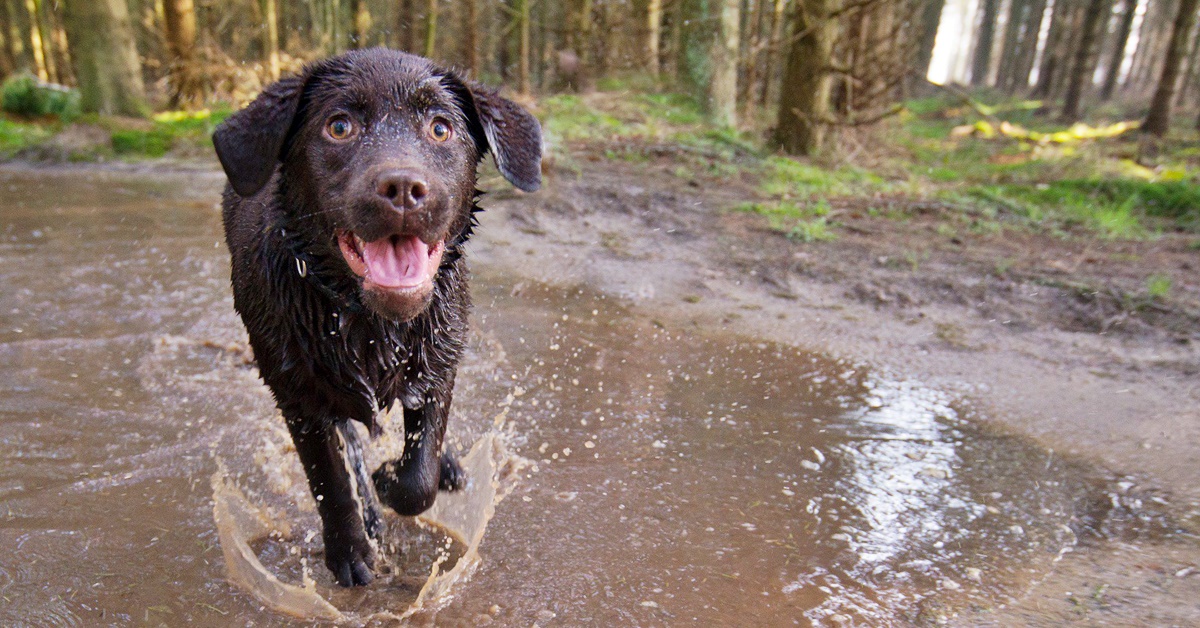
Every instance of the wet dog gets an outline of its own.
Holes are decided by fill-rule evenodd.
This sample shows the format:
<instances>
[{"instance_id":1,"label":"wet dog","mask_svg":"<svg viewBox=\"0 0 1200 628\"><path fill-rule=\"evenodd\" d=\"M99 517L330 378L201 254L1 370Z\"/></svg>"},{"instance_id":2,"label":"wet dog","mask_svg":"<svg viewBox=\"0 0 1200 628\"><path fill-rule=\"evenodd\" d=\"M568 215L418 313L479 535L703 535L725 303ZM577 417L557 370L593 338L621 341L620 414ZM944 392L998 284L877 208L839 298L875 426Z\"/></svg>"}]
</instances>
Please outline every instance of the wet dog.
<instances>
[{"instance_id":1,"label":"wet dog","mask_svg":"<svg viewBox=\"0 0 1200 628\"><path fill-rule=\"evenodd\" d=\"M403 515L416 515L431 506L438 490L457 490L467 482L455 459L441 451L457 365L466 340L470 304L463 247L475 227L477 164L490 151L500 172L519 189L532 192L540 186L541 130L536 119L516 104L421 57L385 49L353 51L310 65L298 76L281 79L217 128L212 140L229 181L223 197L223 220L232 263L233 302L247 329L261 375L286 420L322 519L326 564L342 586L363 585L373 580L374 546L381 527L377 499ZM367 475L362 442L350 421L362 422L373 436L381 432L375 414L400 401L405 433L403 455Z\"/></svg>"}]
</instances>

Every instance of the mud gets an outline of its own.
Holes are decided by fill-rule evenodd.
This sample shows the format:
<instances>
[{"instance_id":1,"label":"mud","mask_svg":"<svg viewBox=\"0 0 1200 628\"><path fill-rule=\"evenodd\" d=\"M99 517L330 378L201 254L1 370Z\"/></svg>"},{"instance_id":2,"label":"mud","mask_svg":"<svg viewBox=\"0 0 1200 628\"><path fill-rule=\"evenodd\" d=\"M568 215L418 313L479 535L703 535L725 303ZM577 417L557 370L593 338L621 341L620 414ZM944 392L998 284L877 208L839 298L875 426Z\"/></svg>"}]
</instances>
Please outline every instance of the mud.
<instances>
[{"instance_id":1,"label":"mud","mask_svg":"<svg viewBox=\"0 0 1200 628\"><path fill-rule=\"evenodd\" d=\"M482 442L471 479L479 494L442 502L426 523L390 518L384 578L366 590L338 590L322 566L318 521L281 421L243 352L244 335L231 308L215 198L222 180L215 171L0 170L5 195L0 246L0 417L5 445L0 473L0 622L7 624L179 623L280 625L322 618L356 624L412 623L530 625L707 623L833 625L1120 622L1140 616L1187 624L1196 618L1200 579L1185 569L1197 562L1190 465L1146 459L1193 452L1189 399L1171 379L1116 380L1138 396L1124 405L1111 377L1081 378L1096 342L1081 338L1074 350L1062 331L988 331L975 312L926 301L924 318L853 299L848 288L748 260L798 254L716 211L726 199L601 170L585 181L552 180L544 196L492 195L473 253L476 334L459 379L449 445L462 453ZM1144 458L1126 455L1119 424L1143 413L1183 426ZM395 454L401 442L394 434L373 445L373 464ZM959 343L936 337L936 323L960 325Z\"/></svg>"}]
</instances>

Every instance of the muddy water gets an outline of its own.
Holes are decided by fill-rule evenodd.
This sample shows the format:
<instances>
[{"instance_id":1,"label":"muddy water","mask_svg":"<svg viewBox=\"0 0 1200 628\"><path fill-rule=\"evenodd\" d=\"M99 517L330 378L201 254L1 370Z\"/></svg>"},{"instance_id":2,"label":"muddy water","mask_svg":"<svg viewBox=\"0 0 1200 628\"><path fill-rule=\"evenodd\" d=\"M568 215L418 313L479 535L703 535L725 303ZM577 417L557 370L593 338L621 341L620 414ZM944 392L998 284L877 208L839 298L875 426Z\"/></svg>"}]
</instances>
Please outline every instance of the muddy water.
<instances>
[{"instance_id":1,"label":"muddy water","mask_svg":"<svg viewBox=\"0 0 1200 628\"><path fill-rule=\"evenodd\" d=\"M413 619L442 624L579 625L886 623L968 604L989 609L1021 593L1071 547L1093 504L1107 502L1109 487L1098 475L1023 440L989 433L954 396L861 365L636 315L620 302L579 288L553 288L475 269L476 335L459 377L450 445L462 451L487 433L503 442L510 460L526 459L531 465L512 472L509 497L496 505L472 571ZM217 175L4 170L0 180L0 625L83 625L110 623L286 624L294 620L263 608L257 597L229 582L213 514L214 472L279 525L250 546L267 569L284 581L314 580L313 588L355 623L400 614L414 601L436 559L464 550L444 529L392 519L387 577L366 591L335 590L321 562L317 520L272 401L242 354L243 333L231 307L216 199L221 182ZM377 461L394 454L398 440L385 439L372 454Z\"/></svg>"}]
</instances>

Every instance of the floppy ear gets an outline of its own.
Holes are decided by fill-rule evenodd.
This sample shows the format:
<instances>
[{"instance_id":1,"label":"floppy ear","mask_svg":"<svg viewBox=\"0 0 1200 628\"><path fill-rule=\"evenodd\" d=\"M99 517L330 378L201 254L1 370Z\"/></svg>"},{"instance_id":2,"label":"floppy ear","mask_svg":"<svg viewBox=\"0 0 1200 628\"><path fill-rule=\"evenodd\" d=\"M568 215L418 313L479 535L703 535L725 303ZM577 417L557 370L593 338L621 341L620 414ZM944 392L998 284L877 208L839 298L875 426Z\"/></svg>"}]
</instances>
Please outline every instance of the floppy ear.
<instances>
[{"instance_id":1,"label":"floppy ear","mask_svg":"<svg viewBox=\"0 0 1200 628\"><path fill-rule=\"evenodd\" d=\"M490 150L500 172L516 187L527 192L533 192L540 188L541 172L542 138L540 125L535 117L519 105L476 83L468 83L451 74L448 77L450 87L460 98L473 136L482 155Z\"/></svg>"},{"instance_id":2,"label":"floppy ear","mask_svg":"<svg viewBox=\"0 0 1200 628\"><path fill-rule=\"evenodd\" d=\"M257 193L267 182L274 171L297 110L304 82L299 77L289 77L266 87L255 100L220 124L213 133L213 141L218 157L233 188L240 196L247 197Z\"/></svg>"}]
</instances>

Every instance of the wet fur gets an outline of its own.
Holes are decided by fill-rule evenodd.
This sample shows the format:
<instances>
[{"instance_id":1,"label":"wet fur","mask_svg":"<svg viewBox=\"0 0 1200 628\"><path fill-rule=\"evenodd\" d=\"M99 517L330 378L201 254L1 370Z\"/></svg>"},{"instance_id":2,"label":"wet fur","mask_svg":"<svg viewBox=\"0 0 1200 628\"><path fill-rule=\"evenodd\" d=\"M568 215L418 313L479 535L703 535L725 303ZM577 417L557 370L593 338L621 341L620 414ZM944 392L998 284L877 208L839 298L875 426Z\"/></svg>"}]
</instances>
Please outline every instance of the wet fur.
<instances>
[{"instance_id":1,"label":"wet fur","mask_svg":"<svg viewBox=\"0 0 1200 628\"><path fill-rule=\"evenodd\" d=\"M321 514L327 565L342 586L369 584L375 560L373 544L381 526L376 497L402 515L416 515L431 506L438 491L460 488L466 480L454 459L441 451L457 365L465 344L470 303L463 246L471 234L476 208L475 168L486 152L492 152L502 173L518 187L531 191L540 185L540 130L535 119L516 105L419 57L382 48L353 52L311 65L302 75L281 80L217 129L213 141L230 181L223 196L223 219L230 253L234 303L248 331L260 372L285 418ZM416 230L446 229L446 249L427 300L398 307L372 301L337 249L334 230L348 225L396 218L370 216L371 206L352 202L363 172L390 159L421 169L444 197L418 215L406 217ZM369 477L363 461L365 444L349 420L361 422L373 437L381 431L375 414L398 401L402 404L406 444L402 458L384 464ZM329 145L318 135L330 107L353 106L368 127L397 128L353 149ZM452 118L463 139L452 146L428 147L405 131L430 106Z\"/></svg>"}]
</instances>

